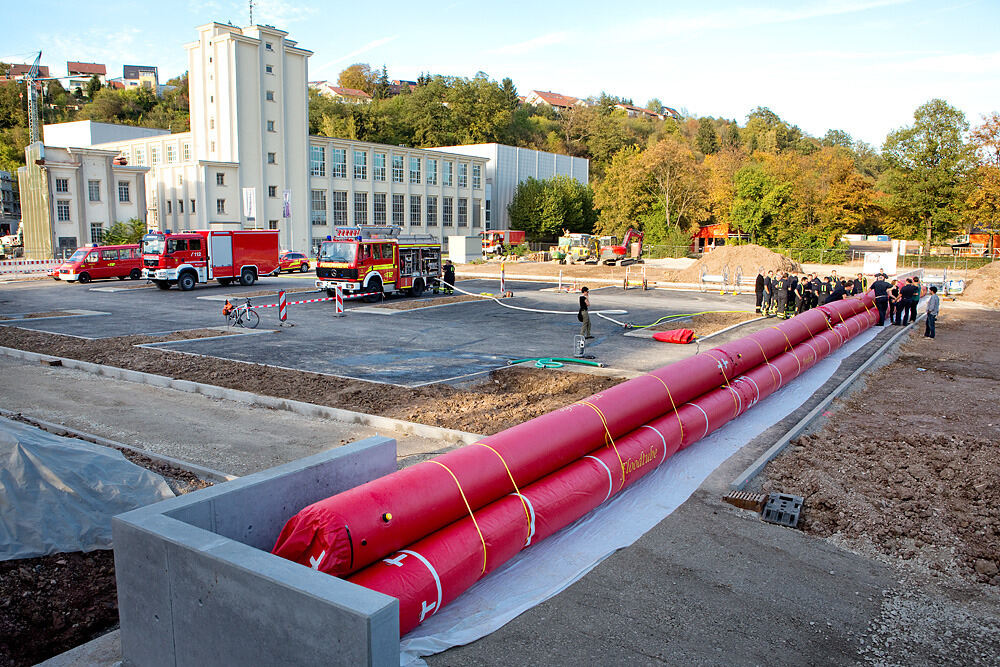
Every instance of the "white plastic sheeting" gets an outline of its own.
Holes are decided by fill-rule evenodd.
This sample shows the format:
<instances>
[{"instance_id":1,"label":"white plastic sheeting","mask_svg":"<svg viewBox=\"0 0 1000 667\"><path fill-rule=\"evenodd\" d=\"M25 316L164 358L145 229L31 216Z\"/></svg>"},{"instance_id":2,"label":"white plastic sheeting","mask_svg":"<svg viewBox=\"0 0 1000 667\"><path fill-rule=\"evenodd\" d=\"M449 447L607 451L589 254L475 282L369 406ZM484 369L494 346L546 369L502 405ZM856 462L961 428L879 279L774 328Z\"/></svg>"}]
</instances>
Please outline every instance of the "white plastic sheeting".
<instances>
[{"instance_id":1,"label":"white plastic sheeting","mask_svg":"<svg viewBox=\"0 0 1000 667\"><path fill-rule=\"evenodd\" d=\"M127 461L119 451L77 439L61 437L22 423L0 417L0 560L22 559L61 552L88 551L111 548L111 519L114 515L175 496L161 476Z\"/></svg>"},{"instance_id":2,"label":"white plastic sheeting","mask_svg":"<svg viewBox=\"0 0 1000 667\"><path fill-rule=\"evenodd\" d=\"M791 383L719 430L668 459L664 464L618 496L560 532L522 552L403 638L400 644L400 665L425 665L420 658L472 642L491 633L521 613L554 596L579 579L616 551L631 545L680 506L719 465L760 434L795 410L833 375L843 359L874 338L879 329L874 327L852 340Z\"/></svg>"}]
</instances>

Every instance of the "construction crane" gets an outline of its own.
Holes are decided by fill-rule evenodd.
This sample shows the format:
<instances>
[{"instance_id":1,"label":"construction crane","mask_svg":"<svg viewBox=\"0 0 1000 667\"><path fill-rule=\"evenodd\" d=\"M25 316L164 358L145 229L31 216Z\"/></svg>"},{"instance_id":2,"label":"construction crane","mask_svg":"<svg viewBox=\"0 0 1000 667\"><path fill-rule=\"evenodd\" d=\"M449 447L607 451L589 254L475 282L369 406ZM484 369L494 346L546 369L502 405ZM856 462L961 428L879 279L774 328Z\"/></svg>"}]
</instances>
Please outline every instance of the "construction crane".
<instances>
[{"instance_id":1,"label":"construction crane","mask_svg":"<svg viewBox=\"0 0 1000 667\"><path fill-rule=\"evenodd\" d=\"M38 77L39 65L42 53L40 50L28 72L24 77L28 101L28 114L30 143L35 143L40 141L40 129L41 122L39 116L36 83Z\"/></svg>"}]
</instances>

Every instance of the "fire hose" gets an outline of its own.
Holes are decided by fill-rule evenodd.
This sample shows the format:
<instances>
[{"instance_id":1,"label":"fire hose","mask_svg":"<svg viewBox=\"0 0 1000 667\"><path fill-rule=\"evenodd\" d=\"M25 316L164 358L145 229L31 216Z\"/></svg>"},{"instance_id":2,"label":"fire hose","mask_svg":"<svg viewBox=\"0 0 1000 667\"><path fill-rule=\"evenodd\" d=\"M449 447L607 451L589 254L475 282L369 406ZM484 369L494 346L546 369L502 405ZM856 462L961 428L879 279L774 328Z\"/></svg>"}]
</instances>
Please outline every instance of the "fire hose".
<instances>
[{"instance_id":1,"label":"fire hose","mask_svg":"<svg viewBox=\"0 0 1000 667\"><path fill-rule=\"evenodd\" d=\"M789 320L621 384L585 400L534 419L464 447L312 504L290 519L277 540L274 553L400 599L400 633L409 631L482 577L524 549L580 517L647 474L674 453L703 438L782 387L875 322L872 293L823 306Z\"/></svg>"}]
</instances>

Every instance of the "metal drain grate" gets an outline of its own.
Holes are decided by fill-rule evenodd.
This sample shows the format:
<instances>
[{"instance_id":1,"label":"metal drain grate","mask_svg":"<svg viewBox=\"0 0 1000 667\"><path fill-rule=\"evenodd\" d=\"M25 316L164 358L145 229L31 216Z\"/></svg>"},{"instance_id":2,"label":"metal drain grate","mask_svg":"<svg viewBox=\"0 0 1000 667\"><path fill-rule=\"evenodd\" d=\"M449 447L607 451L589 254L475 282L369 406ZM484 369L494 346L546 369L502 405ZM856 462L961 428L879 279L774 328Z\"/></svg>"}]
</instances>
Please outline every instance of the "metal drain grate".
<instances>
[{"instance_id":1,"label":"metal drain grate","mask_svg":"<svg viewBox=\"0 0 1000 667\"><path fill-rule=\"evenodd\" d=\"M763 521L795 528L798 524L803 503L803 497L778 493L770 493L763 511L762 517Z\"/></svg>"},{"instance_id":2,"label":"metal drain grate","mask_svg":"<svg viewBox=\"0 0 1000 667\"><path fill-rule=\"evenodd\" d=\"M734 491L723 497L723 501L740 508L753 511L759 513L762 511L767 500L767 495L763 493L756 493L745 491Z\"/></svg>"}]
</instances>

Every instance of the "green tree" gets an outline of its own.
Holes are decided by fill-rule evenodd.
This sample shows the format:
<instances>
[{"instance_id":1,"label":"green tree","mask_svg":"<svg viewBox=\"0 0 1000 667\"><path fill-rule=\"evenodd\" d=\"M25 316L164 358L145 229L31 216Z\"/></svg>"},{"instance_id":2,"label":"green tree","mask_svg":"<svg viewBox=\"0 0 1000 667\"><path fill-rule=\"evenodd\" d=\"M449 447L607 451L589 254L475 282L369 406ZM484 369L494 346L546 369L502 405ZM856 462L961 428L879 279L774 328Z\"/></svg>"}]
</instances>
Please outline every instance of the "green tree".
<instances>
[{"instance_id":1,"label":"green tree","mask_svg":"<svg viewBox=\"0 0 1000 667\"><path fill-rule=\"evenodd\" d=\"M760 164L753 163L744 167L737 172L734 179L735 193L730 213L730 220L735 229L750 236L751 241L768 243L779 237L780 228L788 225L792 200L792 185L787 182L779 182L766 172Z\"/></svg>"},{"instance_id":2,"label":"green tree","mask_svg":"<svg viewBox=\"0 0 1000 667\"><path fill-rule=\"evenodd\" d=\"M644 108L648 110L658 114L663 113L663 109L664 105L660 99L655 97L649 100L648 100Z\"/></svg>"},{"instance_id":3,"label":"green tree","mask_svg":"<svg viewBox=\"0 0 1000 667\"><path fill-rule=\"evenodd\" d=\"M97 75L93 74L87 84L86 91L88 99L93 99L97 92L101 90L103 86L102 85Z\"/></svg>"},{"instance_id":4,"label":"green tree","mask_svg":"<svg viewBox=\"0 0 1000 667\"><path fill-rule=\"evenodd\" d=\"M346 68L339 74L337 79L339 87L361 90L369 94L373 94L378 78L378 73L372 70L369 64L365 63L356 63Z\"/></svg>"},{"instance_id":5,"label":"green tree","mask_svg":"<svg viewBox=\"0 0 1000 667\"><path fill-rule=\"evenodd\" d=\"M834 146L838 146L848 148L852 148L854 143L850 134L842 130L830 129L824 136L821 142L823 146L833 147Z\"/></svg>"},{"instance_id":6,"label":"green tree","mask_svg":"<svg viewBox=\"0 0 1000 667\"><path fill-rule=\"evenodd\" d=\"M970 127L963 113L942 99L933 99L914 111L914 125L889 133L882 152L890 168L883 174L880 184L890 196L890 206L894 213L894 232L909 235L921 231L924 237L924 252L929 255L933 241L945 238L961 228L963 187L973 165L973 146L964 142L964 134Z\"/></svg>"},{"instance_id":7,"label":"green tree","mask_svg":"<svg viewBox=\"0 0 1000 667\"><path fill-rule=\"evenodd\" d=\"M707 155L713 154L719 150L719 140L716 132L715 125L711 118L700 118L696 139L696 145L698 149L702 154Z\"/></svg>"},{"instance_id":8,"label":"green tree","mask_svg":"<svg viewBox=\"0 0 1000 667\"><path fill-rule=\"evenodd\" d=\"M567 176L560 175L551 179L543 180L528 178L517 186L511 203L508 207L511 228L525 231L527 239L535 241L549 239L560 235L564 229L577 233L588 233L592 231L596 216L593 203L593 194L589 187Z\"/></svg>"},{"instance_id":9,"label":"green tree","mask_svg":"<svg viewBox=\"0 0 1000 667\"><path fill-rule=\"evenodd\" d=\"M105 245L114 245L135 244L141 242L142 238L147 232L146 223L137 218L132 218L124 222L119 221L111 225L109 229L105 231L103 241Z\"/></svg>"},{"instance_id":10,"label":"green tree","mask_svg":"<svg viewBox=\"0 0 1000 667\"><path fill-rule=\"evenodd\" d=\"M378 75L372 94L373 99L378 100L387 99L391 94L391 87L387 72L387 68L384 64L381 73Z\"/></svg>"}]
</instances>

